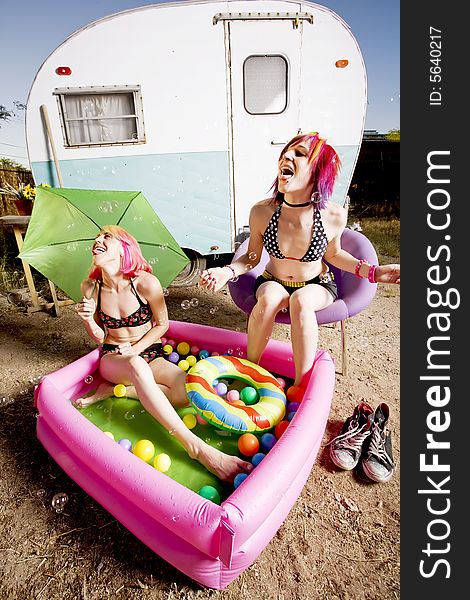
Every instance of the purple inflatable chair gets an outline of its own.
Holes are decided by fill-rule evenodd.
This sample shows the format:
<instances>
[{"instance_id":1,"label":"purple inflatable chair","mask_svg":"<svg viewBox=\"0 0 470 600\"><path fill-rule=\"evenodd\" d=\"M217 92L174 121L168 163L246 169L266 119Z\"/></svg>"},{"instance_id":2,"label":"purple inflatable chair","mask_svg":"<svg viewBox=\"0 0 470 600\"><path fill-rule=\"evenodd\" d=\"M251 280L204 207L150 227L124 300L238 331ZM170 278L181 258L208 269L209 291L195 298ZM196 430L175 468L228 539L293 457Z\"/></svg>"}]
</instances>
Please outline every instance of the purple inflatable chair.
<instances>
[{"instance_id":1,"label":"purple inflatable chair","mask_svg":"<svg viewBox=\"0 0 470 600\"><path fill-rule=\"evenodd\" d=\"M330 264L329 266L334 275L338 290L338 298L329 306L317 312L317 320L319 325L341 322L342 375L347 375L347 354L345 321L365 309L370 303L376 294L377 284L372 284L366 279L361 279L350 273L340 270ZM263 247L262 257L257 266L240 277L235 282L230 281L228 287L234 303L249 316L256 302L253 292L254 283L257 277L264 272L269 256ZM378 264L378 259L374 248L368 238L359 232L346 228L341 236L341 247L357 258L364 258L371 264ZM288 312L279 312L276 317L276 323L290 324L290 316ZM246 253L248 246L248 238L239 247L235 253L233 260Z\"/></svg>"}]
</instances>

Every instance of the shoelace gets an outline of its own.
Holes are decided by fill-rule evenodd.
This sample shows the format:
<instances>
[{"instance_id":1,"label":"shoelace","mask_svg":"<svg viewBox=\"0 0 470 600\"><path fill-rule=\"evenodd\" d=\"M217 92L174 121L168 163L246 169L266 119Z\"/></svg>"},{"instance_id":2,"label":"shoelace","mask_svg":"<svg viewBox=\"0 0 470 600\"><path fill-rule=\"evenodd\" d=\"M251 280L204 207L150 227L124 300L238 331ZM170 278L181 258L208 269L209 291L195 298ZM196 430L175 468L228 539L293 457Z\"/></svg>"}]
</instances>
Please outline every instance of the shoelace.
<instances>
[{"instance_id":1,"label":"shoelace","mask_svg":"<svg viewBox=\"0 0 470 600\"><path fill-rule=\"evenodd\" d=\"M380 431L379 427L373 427L372 435L368 452L369 457L373 457L387 466L392 467L395 465L387 453L385 449L385 432Z\"/></svg>"},{"instance_id":2,"label":"shoelace","mask_svg":"<svg viewBox=\"0 0 470 600\"><path fill-rule=\"evenodd\" d=\"M345 433L338 436L332 440L327 445L338 442L341 442L340 446L343 448L355 451L361 451L363 442L370 434L370 430L365 427L369 424L367 423L363 424L360 428L357 421L351 423L348 429Z\"/></svg>"}]
</instances>

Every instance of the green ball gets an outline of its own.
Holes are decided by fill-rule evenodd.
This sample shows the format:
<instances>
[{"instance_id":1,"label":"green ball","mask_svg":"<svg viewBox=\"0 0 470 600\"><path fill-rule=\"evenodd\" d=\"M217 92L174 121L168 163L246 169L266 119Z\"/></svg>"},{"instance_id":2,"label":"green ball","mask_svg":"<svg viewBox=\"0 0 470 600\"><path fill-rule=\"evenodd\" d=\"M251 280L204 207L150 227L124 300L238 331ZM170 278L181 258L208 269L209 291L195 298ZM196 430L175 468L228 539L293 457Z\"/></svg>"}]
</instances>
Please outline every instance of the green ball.
<instances>
[{"instance_id":1,"label":"green ball","mask_svg":"<svg viewBox=\"0 0 470 600\"><path fill-rule=\"evenodd\" d=\"M252 387L248 386L244 388L243 388L240 393L240 399L247 405L251 405L256 403L258 399L258 395L256 389Z\"/></svg>"},{"instance_id":2,"label":"green ball","mask_svg":"<svg viewBox=\"0 0 470 600\"><path fill-rule=\"evenodd\" d=\"M201 487L198 493L198 494L207 499L217 504L220 504L220 496L216 488L212 486L208 485L204 485L206 486Z\"/></svg>"}]
</instances>

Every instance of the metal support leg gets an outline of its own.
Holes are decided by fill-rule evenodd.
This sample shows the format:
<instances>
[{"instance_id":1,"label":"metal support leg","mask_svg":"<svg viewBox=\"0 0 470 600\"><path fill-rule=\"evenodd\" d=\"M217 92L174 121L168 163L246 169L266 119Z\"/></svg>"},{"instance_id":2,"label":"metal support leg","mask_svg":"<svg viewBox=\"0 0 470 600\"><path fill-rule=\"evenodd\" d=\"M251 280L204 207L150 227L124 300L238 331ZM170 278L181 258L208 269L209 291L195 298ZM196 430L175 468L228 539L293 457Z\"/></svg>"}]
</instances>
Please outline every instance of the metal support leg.
<instances>
[{"instance_id":1,"label":"metal support leg","mask_svg":"<svg viewBox=\"0 0 470 600\"><path fill-rule=\"evenodd\" d=\"M347 346L346 331L346 321L341 319L341 339L342 361L342 372L343 376L347 376L348 368Z\"/></svg>"}]
</instances>

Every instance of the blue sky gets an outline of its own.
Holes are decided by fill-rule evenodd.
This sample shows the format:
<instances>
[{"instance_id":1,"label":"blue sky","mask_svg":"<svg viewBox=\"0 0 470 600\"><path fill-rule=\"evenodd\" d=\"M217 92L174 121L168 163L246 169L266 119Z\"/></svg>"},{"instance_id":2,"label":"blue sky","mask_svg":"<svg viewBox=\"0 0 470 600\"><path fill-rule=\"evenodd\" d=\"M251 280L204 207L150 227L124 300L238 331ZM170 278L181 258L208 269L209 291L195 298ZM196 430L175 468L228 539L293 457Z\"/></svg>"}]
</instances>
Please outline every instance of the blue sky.
<instances>
[{"instance_id":1,"label":"blue sky","mask_svg":"<svg viewBox=\"0 0 470 600\"><path fill-rule=\"evenodd\" d=\"M0 47L2 59L0 65L0 104L11 109L14 99L25 103L33 80L42 63L49 55L69 34L96 19L125 9L157 3L138 0L20 0L20 2L6 2L2 4ZM316 3L330 8L346 21L361 48L368 76L368 106L365 127L383 132L400 127L400 4L398 0L325 0ZM27 160L23 116L6 123L1 121L0 136L0 154L27 165Z\"/></svg>"}]
</instances>

